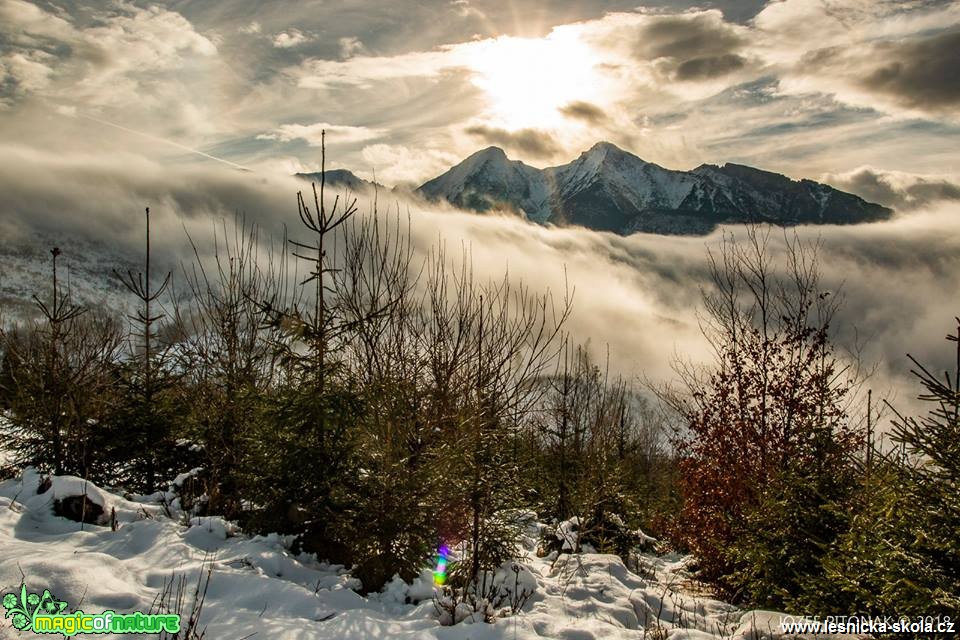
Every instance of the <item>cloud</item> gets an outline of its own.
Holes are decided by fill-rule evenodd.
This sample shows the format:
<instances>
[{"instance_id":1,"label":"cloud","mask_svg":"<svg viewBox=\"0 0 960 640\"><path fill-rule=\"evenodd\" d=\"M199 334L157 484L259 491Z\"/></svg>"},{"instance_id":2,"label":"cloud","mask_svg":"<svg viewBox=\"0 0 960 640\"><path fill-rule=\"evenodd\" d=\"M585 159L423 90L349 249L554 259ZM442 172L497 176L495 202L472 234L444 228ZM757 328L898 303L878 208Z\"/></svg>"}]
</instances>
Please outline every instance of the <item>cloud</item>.
<instances>
[{"instance_id":1,"label":"cloud","mask_svg":"<svg viewBox=\"0 0 960 640\"><path fill-rule=\"evenodd\" d=\"M333 88L339 85L355 85L366 86L373 82L401 78L430 78L454 69L467 67L468 57L456 46L446 46L433 51L415 51L392 56L356 56L344 61L320 59L307 60L297 68L288 71L300 87L315 89Z\"/></svg>"},{"instance_id":2,"label":"cloud","mask_svg":"<svg viewBox=\"0 0 960 640\"><path fill-rule=\"evenodd\" d=\"M550 133L535 129L522 129L514 131L508 131L504 129L482 125L473 125L464 130L469 134L479 138L485 143L502 146L508 149L517 151L525 155L537 157L550 157L558 152L559 148Z\"/></svg>"},{"instance_id":3,"label":"cloud","mask_svg":"<svg viewBox=\"0 0 960 640\"><path fill-rule=\"evenodd\" d=\"M286 49L296 47L304 44L312 40L312 37L297 29L290 29L276 34L273 39L273 46L282 49Z\"/></svg>"},{"instance_id":4,"label":"cloud","mask_svg":"<svg viewBox=\"0 0 960 640\"><path fill-rule=\"evenodd\" d=\"M260 220L266 219L270 198L264 199L263 179L251 180L249 174L210 166L172 169L136 153L129 152L109 154L35 150L19 145L1 145L0 150L11 163L0 168L0 185L7 190L0 212L0 235L19 246L28 246L38 234L53 234L66 244L72 238L115 244L118 249L129 247L141 221L137 215L146 205L157 211L157 243L169 255L176 253L181 232L176 231L178 218L192 224L202 220L204 224L234 207L248 212Z\"/></svg>"},{"instance_id":5,"label":"cloud","mask_svg":"<svg viewBox=\"0 0 960 640\"><path fill-rule=\"evenodd\" d=\"M360 126L352 126L336 125L325 122L320 122L308 125L294 124L281 125L272 131L258 135L256 139L265 140L273 140L283 142L290 142L298 139L303 140L313 147L321 147L323 131L327 134L327 145L361 142L373 139L383 135L384 131Z\"/></svg>"},{"instance_id":6,"label":"cloud","mask_svg":"<svg viewBox=\"0 0 960 640\"><path fill-rule=\"evenodd\" d=\"M329 122L384 122L384 144L408 147L443 148L460 157L474 151L477 140L509 147L530 160L558 160L583 150L600 139L613 140L651 161L684 168L707 162L740 161L805 178L899 157L898 170L929 172L960 132L906 130L881 119L886 115L951 123L949 103L936 109L908 103L892 93L917 74L910 65L886 69L908 43L934 37L960 20L960 12L936 3L871 2L871 10L860 0L833 0L829 5L792 0L767 4L752 23L734 22L719 10L638 9L568 20L555 15L532 37L505 36L494 6L443 1L441 9L451 15L481 6L490 21L482 24L478 16L442 41L434 30L384 39L381 22L396 30L402 19L358 10L321 38L287 50L236 44L260 75L249 90L233 87L239 99L228 111L239 134L255 139L281 122L312 122L318 99L324 103L323 119ZM518 69L536 69L541 58L554 62L553 45L564 51L576 50L584 68L572 91L534 91L534 86L564 86L540 75L519 73ZM275 13L245 13L241 26L255 16L268 33L287 32L291 23L303 33L320 33L319 23L305 18L281 23ZM496 131L550 130L554 153L527 134L508 141ZM361 160L362 142L342 149L340 159L347 167ZM263 162L269 148L237 141L237 148L254 149ZM514 42L516 55L486 56L507 50ZM540 101L526 101L521 94L529 89ZM463 134L478 123L491 130ZM883 84L876 70L897 77Z\"/></svg>"},{"instance_id":7,"label":"cloud","mask_svg":"<svg viewBox=\"0 0 960 640\"><path fill-rule=\"evenodd\" d=\"M746 64L746 60L743 56L736 54L725 54L713 57L701 57L688 59L678 65L674 73L674 77L679 80L697 80L722 76L743 68Z\"/></svg>"},{"instance_id":8,"label":"cloud","mask_svg":"<svg viewBox=\"0 0 960 640\"><path fill-rule=\"evenodd\" d=\"M955 53L960 42L960 6L956 3L907 3L885 0L867 5L853 0L845 0L832 4L786 0L768 5L755 19L755 47L780 79L780 91L794 95L815 92L828 94L847 104L871 108L900 117L955 118L960 111L960 81L955 70Z\"/></svg>"},{"instance_id":9,"label":"cloud","mask_svg":"<svg viewBox=\"0 0 960 640\"><path fill-rule=\"evenodd\" d=\"M13 83L8 92L24 94L42 90L50 84L54 70L50 65L55 57L40 50L26 53L20 52L12 53L0 56L0 72Z\"/></svg>"},{"instance_id":10,"label":"cloud","mask_svg":"<svg viewBox=\"0 0 960 640\"><path fill-rule=\"evenodd\" d=\"M451 0L450 4L461 18L477 18L483 20L488 20L487 16L480 10L471 5L470 0Z\"/></svg>"},{"instance_id":11,"label":"cloud","mask_svg":"<svg viewBox=\"0 0 960 640\"><path fill-rule=\"evenodd\" d=\"M350 37L344 37L339 39L340 51L340 55L344 58L349 58L364 50L364 46L360 39L354 36Z\"/></svg>"},{"instance_id":12,"label":"cloud","mask_svg":"<svg viewBox=\"0 0 960 640\"><path fill-rule=\"evenodd\" d=\"M667 58L679 61L715 56L721 56L740 49L747 43L746 29L725 21L721 12L713 10L676 15L648 15L636 32L634 53L638 59L645 60Z\"/></svg>"},{"instance_id":13,"label":"cloud","mask_svg":"<svg viewBox=\"0 0 960 640\"><path fill-rule=\"evenodd\" d=\"M597 24L594 39L599 40L602 46L617 48L625 47L635 65L638 61L647 71L649 81L659 85L667 85L672 81L691 82L703 82L722 77L747 68L750 64L747 54L752 36L750 29L727 21L719 10L707 10L673 14L654 14L650 13L624 14L608 17L606 28L602 22ZM713 92L724 85L714 85ZM622 41L627 45L613 44Z\"/></svg>"},{"instance_id":14,"label":"cloud","mask_svg":"<svg viewBox=\"0 0 960 640\"><path fill-rule=\"evenodd\" d=\"M1 0L0 5L0 31L15 44L42 46L51 41L72 42L78 40L79 34L69 22L58 16L52 14L31 3L20 0Z\"/></svg>"},{"instance_id":15,"label":"cloud","mask_svg":"<svg viewBox=\"0 0 960 640\"><path fill-rule=\"evenodd\" d=\"M960 123L949 57L960 23L960 3L845 0L768 2L750 22L760 2L736 3L735 12L690 8L722 5L717 2L651 0L638 9L634 2L564 3L554 0L524 7L523 21L516 21L511 4L486 0L406 2L386 8L364 1L342 11L329 3L309 6L229 0L215 3L143 3L125 0L79 4L0 0L0 138L33 146L110 153L145 145L145 139L89 123L88 115L253 167L279 166L274 158L300 155L301 163L314 161L318 122L357 125L331 137L339 166L369 168L371 154L384 161L383 180L416 181L447 169L437 157L463 158L485 143L509 147L513 155L538 164L566 160L604 138L656 163L677 168L730 161L754 165L800 178L843 173L867 164L925 176L951 169L960 139ZM193 161L160 145L149 145L150 155L172 162ZM294 47L274 48L273 39L282 32L292 42L307 39ZM72 108L78 118L65 118L57 107ZM545 67L556 75L526 72ZM544 101L525 101L524 91Z\"/></svg>"},{"instance_id":16,"label":"cloud","mask_svg":"<svg viewBox=\"0 0 960 640\"><path fill-rule=\"evenodd\" d=\"M710 356L697 326L700 287L707 285L706 247L718 245L723 229L707 237L619 236L576 229L553 229L532 225L514 218L469 214L412 200L399 202L402 211L410 210L413 249L418 260L443 241L450 247L470 247L477 281L500 277L507 270L514 282L522 280L536 291L549 289L560 296L567 282L574 290L574 310L569 327L577 340L589 339L598 351L609 345L614 371L669 379L671 361L678 353L699 362ZM106 256L138 255L142 244L142 207L151 206L156 256L161 268L175 268L179 257L190 257L184 226L203 248L208 246L213 225L239 211L279 239L282 224L288 223L294 238L298 232L292 195L301 186L291 177L238 172L219 167L167 167L137 154L78 153L31 149L2 143L0 173L0 260L48 238L68 250L78 242L95 243ZM935 369L950 366L941 341L956 314L955 275L960 268L960 205L946 203L883 223L837 227L802 227L794 229L804 241L823 241L821 268L826 289L845 292L846 303L833 325L838 344L850 347L867 337L865 357L881 361L881 375L871 383L878 396L891 387L900 391L897 407L908 410L915 385L908 377L907 351ZM397 159L399 168L411 164L410 150L370 144L365 150L373 160ZM771 234L771 256L782 255L784 239L779 230ZM360 202L361 216L369 211L365 201ZM740 227L725 229L740 234Z\"/></svg>"},{"instance_id":17,"label":"cloud","mask_svg":"<svg viewBox=\"0 0 960 640\"><path fill-rule=\"evenodd\" d=\"M952 179L939 176L925 176L893 171L887 171L867 166L863 166L847 173L823 175L822 180L839 188L859 195L865 199L902 211L922 209L945 201L960 201L960 180Z\"/></svg>"},{"instance_id":18,"label":"cloud","mask_svg":"<svg viewBox=\"0 0 960 640\"><path fill-rule=\"evenodd\" d=\"M591 103L584 101L575 101L563 106L560 110L562 114L568 117L582 120L591 124L597 124L607 120L607 114L599 107Z\"/></svg>"},{"instance_id":19,"label":"cloud","mask_svg":"<svg viewBox=\"0 0 960 640\"><path fill-rule=\"evenodd\" d=\"M354 169L356 174L388 184L418 186L428 179L436 176L450 168L459 159L450 152L432 149L412 148L402 145L375 144L364 147L361 152L362 163Z\"/></svg>"},{"instance_id":20,"label":"cloud","mask_svg":"<svg viewBox=\"0 0 960 640\"><path fill-rule=\"evenodd\" d=\"M3 90L8 104L25 104L38 99L61 104L81 105L87 110L114 110L154 115L182 131L210 130L206 114L198 118L198 110L185 87L195 73L205 71L207 63L214 64L219 50L212 39L198 33L182 15L156 6L140 8L122 1L110 4L102 11L91 10L90 19L77 24L34 5L16 0L0 0L0 41L6 42L0 49L0 65L8 79Z\"/></svg>"},{"instance_id":21,"label":"cloud","mask_svg":"<svg viewBox=\"0 0 960 640\"><path fill-rule=\"evenodd\" d=\"M954 110L960 107L960 68L957 63L960 50L960 28L926 38L919 38L904 42L878 44L873 50L883 62L861 80L863 86L876 92L888 94L910 107L933 110Z\"/></svg>"}]
</instances>

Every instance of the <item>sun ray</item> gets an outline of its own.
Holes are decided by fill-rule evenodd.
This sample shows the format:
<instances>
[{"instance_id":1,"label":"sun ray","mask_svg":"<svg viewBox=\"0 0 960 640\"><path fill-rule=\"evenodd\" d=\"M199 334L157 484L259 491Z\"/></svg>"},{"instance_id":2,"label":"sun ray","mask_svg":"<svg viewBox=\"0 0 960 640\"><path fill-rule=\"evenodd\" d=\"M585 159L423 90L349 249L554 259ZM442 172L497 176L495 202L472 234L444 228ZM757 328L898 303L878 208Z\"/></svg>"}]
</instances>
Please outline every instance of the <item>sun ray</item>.
<instances>
[{"instance_id":1,"label":"sun ray","mask_svg":"<svg viewBox=\"0 0 960 640\"><path fill-rule=\"evenodd\" d=\"M548 128L561 126L565 122L560 108L572 102L589 99L601 86L601 79L596 70L595 55L591 48L580 40L575 31L555 31L543 38L501 37L479 43L471 57L470 66L474 73L473 82L484 91L489 101L489 116L499 125L508 130L515 130L529 127Z\"/></svg>"}]
</instances>

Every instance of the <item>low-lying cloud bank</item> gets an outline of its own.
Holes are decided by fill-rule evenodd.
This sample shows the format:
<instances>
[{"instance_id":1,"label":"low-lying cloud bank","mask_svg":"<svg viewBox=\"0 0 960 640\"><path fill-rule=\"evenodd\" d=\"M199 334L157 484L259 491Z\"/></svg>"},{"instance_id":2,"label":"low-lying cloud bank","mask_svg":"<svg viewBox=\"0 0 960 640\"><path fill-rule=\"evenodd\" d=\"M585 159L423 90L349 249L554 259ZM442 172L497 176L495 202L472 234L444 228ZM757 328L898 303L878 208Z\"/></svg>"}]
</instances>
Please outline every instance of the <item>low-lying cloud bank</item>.
<instances>
[{"instance_id":1,"label":"low-lying cloud bank","mask_svg":"<svg viewBox=\"0 0 960 640\"><path fill-rule=\"evenodd\" d=\"M667 380L671 375L670 363L677 355L697 361L708 356L697 322L701 287L707 284L706 251L726 232L743 233L734 226L703 237L672 237L641 234L625 237L582 230L539 227L513 217L470 214L396 201L394 194L380 193L380 206L410 217L414 248L422 256L442 241L450 254L465 246L471 252L476 276L498 278L508 269L510 277L561 296L567 283L575 292L571 329L578 340L590 340L599 355L608 344L612 366L627 374ZM111 254L136 256L142 245L143 206L151 206L156 252L168 265L189 254L185 229L205 247L215 224L240 212L279 238L284 224L298 234L295 193L306 184L290 177L262 175L218 168L179 170L160 166L140 157L57 154L16 147L0 148L7 161L0 166L0 253L32 247L43 252L47 241L59 242L69 263L71 243L92 242ZM955 275L960 272L960 204L948 196L887 222L845 227L801 227L787 232L808 240L822 239L821 266L825 287L845 294L845 304L834 327L838 341L849 349L862 342L866 359L878 362L881 368L872 385L878 392L894 391L898 407L912 407L916 388L909 376L908 351L936 370L947 369L952 361L942 337L955 328L953 317L960 314L960 292ZM770 247L779 254L784 249L784 235L774 231ZM360 196L360 212L370 210L367 198ZM889 183L891 193L912 187ZM11 286L4 278L0 289Z\"/></svg>"},{"instance_id":2,"label":"low-lying cloud bank","mask_svg":"<svg viewBox=\"0 0 960 640\"><path fill-rule=\"evenodd\" d=\"M824 175L822 180L842 190L853 192L871 202L876 202L900 211L907 211L927 208L931 205L946 201L960 202L960 181L950 176L927 176L895 171L882 170L867 165L846 173Z\"/></svg>"}]
</instances>

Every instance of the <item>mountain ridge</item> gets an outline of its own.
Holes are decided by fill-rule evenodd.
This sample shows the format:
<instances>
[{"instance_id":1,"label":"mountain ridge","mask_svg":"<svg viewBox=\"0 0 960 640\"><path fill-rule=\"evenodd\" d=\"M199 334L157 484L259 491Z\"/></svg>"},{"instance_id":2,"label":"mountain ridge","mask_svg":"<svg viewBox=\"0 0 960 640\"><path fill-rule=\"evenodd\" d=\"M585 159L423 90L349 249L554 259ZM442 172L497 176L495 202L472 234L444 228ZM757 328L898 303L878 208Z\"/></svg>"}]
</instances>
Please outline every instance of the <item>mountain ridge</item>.
<instances>
[{"instance_id":1,"label":"mountain ridge","mask_svg":"<svg viewBox=\"0 0 960 640\"><path fill-rule=\"evenodd\" d=\"M567 164L539 169L508 157L502 149L490 146L473 154L444 173L424 183L416 191L429 200L445 200L461 208L482 212L494 209L514 210L536 223L583 227L626 235L637 232L688 235L707 234L719 224L765 222L785 226L804 224L853 224L887 219L894 213L890 209L809 179L794 180L781 174L736 163L704 164L689 171L667 169L602 140Z\"/></svg>"},{"instance_id":2,"label":"mountain ridge","mask_svg":"<svg viewBox=\"0 0 960 640\"><path fill-rule=\"evenodd\" d=\"M301 179L318 183L323 175L325 183L336 186L344 186L351 190L359 190L376 187L384 188L380 184L369 181L359 177L347 169L329 169L322 172L299 172L293 175Z\"/></svg>"}]
</instances>

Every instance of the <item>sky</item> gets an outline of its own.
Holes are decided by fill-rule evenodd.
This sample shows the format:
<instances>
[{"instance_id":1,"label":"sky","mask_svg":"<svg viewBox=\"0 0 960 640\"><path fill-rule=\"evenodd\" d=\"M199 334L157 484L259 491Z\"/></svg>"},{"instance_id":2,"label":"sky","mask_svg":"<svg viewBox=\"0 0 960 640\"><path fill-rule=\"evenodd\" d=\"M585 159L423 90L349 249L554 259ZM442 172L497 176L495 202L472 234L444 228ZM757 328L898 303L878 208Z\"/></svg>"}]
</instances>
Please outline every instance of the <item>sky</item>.
<instances>
[{"instance_id":1,"label":"sky","mask_svg":"<svg viewBox=\"0 0 960 640\"><path fill-rule=\"evenodd\" d=\"M58 1L0 0L0 132L4 144L76 154L130 152L168 162L217 162L192 150L264 173L317 169L320 131L327 130L330 164L388 184L422 183L478 149L496 144L513 157L541 167L566 163L600 140L608 140L666 168L689 169L703 163L741 162L799 177L830 178L844 188L920 175L925 180L957 182L960 135L960 3L930 0L641 1L474 0L330 1L183 0L156 3L124 0Z\"/></svg>"},{"instance_id":2,"label":"sky","mask_svg":"<svg viewBox=\"0 0 960 640\"><path fill-rule=\"evenodd\" d=\"M848 227L806 227L796 230L806 241L822 241L823 282L848 300L834 330L844 349L866 344L865 354L880 368L875 386L908 401L914 394L905 353L910 352L937 369L951 364L943 338L960 312L960 63L960 2L848 0L582 2L481 0L329 1L182 0L163 3L99 0L89 2L0 0L0 245L29 246L38 233L69 250L73 239L95 239L120 253L140 250L143 206L154 210L158 254L184 256L185 227L202 245L214 225L238 211L267 228L296 223L294 172L320 168L320 131L327 131L327 167L344 167L388 185L423 183L478 149L495 144L517 159L542 167L566 163L602 139L668 168L689 169L703 163L739 162L801 178L818 179L897 210L891 221ZM706 358L697 320L708 247L717 245L727 228L705 237L680 238L639 234L625 238L579 229L544 229L507 217L473 215L394 200L399 210L412 210L412 234L420 256L440 242L471 248L479 274L497 278L505 271L540 290L576 289L571 329L630 375L669 378L674 357Z\"/></svg>"}]
</instances>

